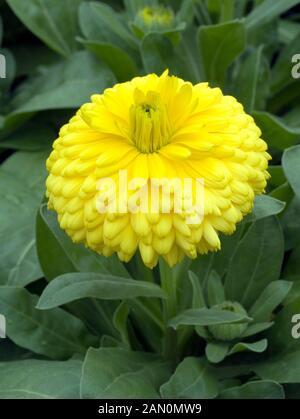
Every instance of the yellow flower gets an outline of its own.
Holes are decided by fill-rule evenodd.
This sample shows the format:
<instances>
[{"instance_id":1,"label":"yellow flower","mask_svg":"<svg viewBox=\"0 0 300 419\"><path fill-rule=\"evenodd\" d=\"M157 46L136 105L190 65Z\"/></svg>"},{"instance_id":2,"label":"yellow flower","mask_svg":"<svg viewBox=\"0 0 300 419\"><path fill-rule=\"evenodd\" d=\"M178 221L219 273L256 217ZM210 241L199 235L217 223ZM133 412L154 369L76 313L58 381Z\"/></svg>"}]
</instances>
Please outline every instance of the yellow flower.
<instances>
[{"instance_id":1,"label":"yellow flower","mask_svg":"<svg viewBox=\"0 0 300 419\"><path fill-rule=\"evenodd\" d=\"M169 76L167 70L161 77L151 74L110 88L92 97L91 103L84 104L70 121L62 127L47 163L49 174L47 181L47 195L49 199L49 208L57 212L60 225L75 242L81 242L98 253L108 256L116 252L122 261L129 261L138 249L145 264L151 268L155 266L160 255L171 266L179 262L184 255L194 259L199 254L220 249L219 232L230 234L235 231L236 225L252 208L255 195L263 192L266 186L268 161L267 144L260 138L261 132L251 116L247 115L235 98L223 95L220 89L209 87L206 82L194 85L179 78ZM169 208L165 208L163 198L167 189L159 193L159 206L154 210L158 197L146 189L146 211L129 211L129 201L154 180L169 187L170 197ZM173 179L190 179L194 181L188 197L189 205L185 204L181 213L176 210L178 202L183 200L173 185ZM99 179L108 178L114 181L118 207L106 212L100 210L110 199L111 190L99 188ZM193 222L189 222L191 215L199 215L196 204L199 179L203 181L202 217ZM121 184L120 173L126 173L128 184ZM139 203L140 195L136 202L137 208Z\"/></svg>"}]
</instances>

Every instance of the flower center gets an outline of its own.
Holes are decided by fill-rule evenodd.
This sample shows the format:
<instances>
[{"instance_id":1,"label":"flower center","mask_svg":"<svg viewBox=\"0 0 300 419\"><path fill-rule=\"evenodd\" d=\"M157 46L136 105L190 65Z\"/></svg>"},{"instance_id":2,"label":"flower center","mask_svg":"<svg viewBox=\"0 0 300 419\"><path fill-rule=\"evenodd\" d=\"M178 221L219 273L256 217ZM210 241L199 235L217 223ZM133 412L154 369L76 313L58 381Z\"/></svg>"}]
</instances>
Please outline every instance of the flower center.
<instances>
[{"instance_id":1,"label":"flower center","mask_svg":"<svg viewBox=\"0 0 300 419\"><path fill-rule=\"evenodd\" d=\"M171 135L171 131L169 119L166 107L162 102L159 93L150 91L146 95L137 88L134 94L135 104L133 104L130 110L130 137L138 149L143 153L151 153L155 152L165 145L169 143Z\"/></svg>"}]
</instances>

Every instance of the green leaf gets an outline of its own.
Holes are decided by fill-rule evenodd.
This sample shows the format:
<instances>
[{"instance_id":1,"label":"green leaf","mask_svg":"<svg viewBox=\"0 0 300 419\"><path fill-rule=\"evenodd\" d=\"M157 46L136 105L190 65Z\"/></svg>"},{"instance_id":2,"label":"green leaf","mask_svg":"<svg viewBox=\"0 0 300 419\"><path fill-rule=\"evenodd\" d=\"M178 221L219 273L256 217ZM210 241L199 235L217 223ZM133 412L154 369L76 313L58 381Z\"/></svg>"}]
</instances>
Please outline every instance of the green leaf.
<instances>
[{"instance_id":1,"label":"green leaf","mask_svg":"<svg viewBox=\"0 0 300 419\"><path fill-rule=\"evenodd\" d=\"M276 0L276 3L272 0L265 0L248 15L246 19L246 27L248 32L252 32L256 31L259 27L264 25L288 10L297 4L298 4L298 0Z\"/></svg>"},{"instance_id":2,"label":"green leaf","mask_svg":"<svg viewBox=\"0 0 300 419\"><path fill-rule=\"evenodd\" d=\"M36 121L26 125L7 136L0 142L0 148L7 149L13 149L25 151L35 151L50 150L51 145L56 135L55 131L50 126L43 124L39 123Z\"/></svg>"},{"instance_id":3,"label":"green leaf","mask_svg":"<svg viewBox=\"0 0 300 419\"><path fill-rule=\"evenodd\" d=\"M52 211L48 211L46 205L42 205L39 212L37 220L37 246L40 263L46 277L50 280L60 275L71 272L89 272L113 274L117 276L130 277L125 268L116 256L112 256L108 258L97 254L91 251L82 245L74 244L71 240L59 227L56 214Z\"/></svg>"},{"instance_id":4,"label":"green leaf","mask_svg":"<svg viewBox=\"0 0 300 419\"><path fill-rule=\"evenodd\" d=\"M262 135L264 139L267 143L270 148L274 148L278 150L283 150L296 144L300 139L300 129L287 126L284 121L277 117L266 112L254 112L253 116L257 125L259 126L262 131Z\"/></svg>"},{"instance_id":5,"label":"green leaf","mask_svg":"<svg viewBox=\"0 0 300 419\"><path fill-rule=\"evenodd\" d=\"M270 194L271 197L286 203L287 204L289 204L292 200L294 197L294 193L288 182L286 182L282 185L281 185L272 191Z\"/></svg>"},{"instance_id":6,"label":"green leaf","mask_svg":"<svg viewBox=\"0 0 300 419\"><path fill-rule=\"evenodd\" d=\"M247 329L245 331L241 336L243 338L249 337L262 332L263 331L268 329L273 326L274 323L272 322L266 322L262 323L256 323L249 325Z\"/></svg>"},{"instance_id":7,"label":"green leaf","mask_svg":"<svg viewBox=\"0 0 300 419\"><path fill-rule=\"evenodd\" d=\"M37 296L31 294L25 289L14 287L0 286L0 312L7 318L7 334L10 339L18 345L22 347L54 359L63 359L71 356L75 353L84 353L87 347L95 343L95 339L89 335L83 324L80 320L65 311L58 309L46 312L35 309L38 300Z\"/></svg>"},{"instance_id":8,"label":"green leaf","mask_svg":"<svg viewBox=\"0 0 300 419\"><path fill-rule=\"evenodd\" d=\"M285 151L282 158L282 165L286 176L291 186L298 197L300 197L300 181L299 176L300 154L300 145L293 147L286 150Z\"/></svg>"},{"instance_id":9,"label":"green leaf","mask_svg":"<svg viewBox=\"0 0 300 419\"><path fill-rule=\"evenodd\" d=\"M167 380L170 374L169 364L150 354L139 352L132 352L117 348L103 348L99 349L89 349L86 356L83 367L81 383L81 397L85 399L158 399L159 395L158 390L161 384Z\"/></svg>"},{"instance_id":10,"label":"green leaf","mask_svg":"<svg viewBox=\"0 0 300 419\"><path fill-rule=\"evenodd\" d=\"M204 308L200 309L190 309L183 312L177 316L172 319L169 323L170 327L176 329L180 326L184 325L207 326L211 325L236 323L247 322L251 320L251 319L243 314L238 314L228 311L215 308Z\"/></svg>"},{"instance_id":11,"label":"green leaf","mask_svg":"<svg viewBox=\"0 0 300 419\"><path fill-rule=\"evenodd\" d=\"M200 26L198 34L198 39L201 57L207 79L214 84L220 85L224 84L226 72L231 63L235 60L237 56L243 52L246 43L246 39L244 23L241 21L233 21L217 25L207 26Z\"/></svg>"},{"instance_id":12,"label":"green leaf","mask_svg":"<svg viewBox=\"0 0 300 419\"><path fill-rule=\"evenodd\" d=\"M61 0L28 0L25 2L21 0L7 0L7 2L19 19L38 37L51 48L57 52L65 56L71 53L75 48L75 37L78 32L77 13L79 5L82 3L82 0L65 0L62 4Z\"/></svg>"},{"instance_id":13,"label":"green leaf","mask_svg":"<svg viewBox=\"0 0 300 419\"><path fill-rule=\"evenodd\" d=\"M213 270L209 276L207 285L208 299L209 304L211 307L219 304L224 302L226 299L223 284L219 275L214 271Z\"/></svg>"},{"instance_id":14,"label":"green leaf","mask_svg":"<svg viewBox=\"0 0 300 419\"><path fill-rule=\"evenodd\" d=\"M144 37L141 46L141 54L144 67L146 72L151 73L161 74L168 68L172 74L195 82L199 76L194 64L189 55L189 49L184 46L184 44L180 44L175 47L171 41L167 37L162 34L156 33L150 33ZM185 66L188 61L192 62L190 66Z\"/></svg>"},{"instance_id":15,"label":"green leaf","mask_svg":"<svg viewBox=\"0 0 300 419\"><path fill-rule=\"evenodd\" d=\"M300 383L300 350L297 351L290 353L286 353L279 356L274 356L270 359L264 362L258 363L253 367L254 372L263 379L279 381L278 382L282 383Z\"/></svg>"},{"instance_id":16,"label":"green leaf","mask_svg":"<svg viewBox=\"0 0 300 419\"><path fill-rule=\"evenodd\" d=\"M300 295L300 276L296 275L288 277L287 276L286 280L292 281L292 289L284 300L283 303L283 305L287 305L293 302L294 300L299 299Z\"/></svg>"},{"instance_id":17,"label":"green leaf","mask_svg":"<svg viewBox=\"0 0 300 419\"><path fill-rule=\"evenodd\" d=\"M300 351L300 339L295 338L293 335L294 328L295 331L299 330L298 323L293 322L294 316L300 313L300 298L295 297L292 302L284 306L284 308L276 315L275 322L274 326L270 329L266 335L266 337L268 340L270 348L272 348L272 352L273 356ZM299 377L299 383L300 381L300 375Z\"/></svg>"},{"instance_id":18,"label":"green leaf","mask_svg":"<svg viewBox=\"0 0 300 419\"><path fill-rule=\"evenodd\" d=\"M284 390L282 386L278 383L274 381L268 380L258 381L249 382L241 386L227 389L221 392L219 396L220 399L274 399L284 399Z\"/></svg>"},{"instance_id":19,"label":"green leaf","mask_svg":"<svg viewBox=\"0 0 300 419\"><path fill-rule=\"evenodd\" d=\"M11 104L14 110L14 115L19 114L52 109L75 108L79 107L83 103L89 101L91 95L95 93L102 93L103 89L115 83L115 78L108 67L87 51L80 51L73 54L65 60L53 65L42 69L38 75L23 83Z\"/></svg>"},{"instance_id":20,"label":"green leaf","mask_svg":"<svg viewBox=\"0 0 300 419\"><path fill-rule=\"evenodd\" d=\"M282 166L276 166L270 165L268 168L268 172L270 173L271 177L270 181L269 179L269 184L273 186L277 187L285 183L286 182L286 178L284 174Z\"/></svg>"},{"instance_id":21,"label":"green leaf","mask_svg":"<svg viewBox=\"0 0 300 419\"><path fill-rule=\"evenodd\" d=\"M164 293L158 285L152 283L103 274L87 273L70 273L58 277L51 281L44 291L39 301L38 308L43 310L59 306L83 298L95 298L112 300L119 299L129 299L137 297L153 297L164 298Z\"/></svg>"},{"instance_id":22,"label":"green leaf","mask_svg":"<svg viewBox=\"0 0 300 419\"><path fill-rule=\"evenodd\" d=\"M130 312L130 308L128 306L125 302L121 302L114 314L113 320L113 324L120 334L121 339L124 344L127 348L130 348L130 343L128 331L128 316Z\"/></svg>"},{"instance_id":23,"label":"green leaf","mask_svg":"<svg viewBox=\"0 0 300 419\"><path fill-rule=\"evenodd\" d=\"M230 347L229 343L225 342L211 341L213 342L208 342L205 349L205 353L208 360L212 363L218 363L223 361L227 355Z\"/></svg>"},{"instance_id":24,"label":"green leaf","mask_svg":"<svg viewBox=\"0 0 300 419\"><path fill-rule=\"evenodd\" d=\"M279 22L279 29L278 27L280 41L285 44L288 44L293 41L295 37L299 34L300 30L300 23L285 19L280 19Z\"/></svg>"},{"instance_id":25,"label":"green leaf","mask_svg":"<svg viewBox=\"0 0 300 419\"><path fill-rule=\"evenodd\" d=\"M285 209L286 203L267 195L260 195L256 196L254 204L253 212L248 216L247 221L257 221L270 216L279 214Z\"/></svg>"},{"instance_id":26,"label":"green leaf","mask_svg":"<svg viewBox=\"0 0 300 419\"><path fill-rule=\"evenodd\" d=\"M191 281L193 289L193 300L192 305L194 309L199 309L205 307L206 307L205 299L203 293L203 291L200 280L194 272L190 271L188 273L190 281Z\"/></svg>"},{"instance_id":27,"label":"green leaf","mask_svg":"<svg viewBox=\"0 0 300 419\"><path fill-rule=\"evenodd\" d=\"M25 360L12 362L0 363L0 399L79 399L79 390L81 367L82 363L77 360L72 360L61 362L38 360Z\"/></svg>"},{"instance_id":28,"label":"green leaf","mask_svg":"<svg viewBox=\"0 0 300 419\"><path fill-rule=\"evenodd\" d=\"M228 355L232 355L238 353L247 351L257 353L261 353L265 351L267 349L268 343L267 339L263 339L256 342L249 343L245 342L239 342L234 345L233 346L228 353Z\"/></svg>"},{"instance_id":29,"label":"green leaf","mask_svg":"<svg viewBox=\"0 0 300 419\"><path fill-rule=\"evenodd\" d=\"M45 153L26 153L20 152L14 154L1 165L0 172L0 189L1 199L0 218L2 221L0 228L0 284L15 285L24 286L42 277L42 273L37 259L35 242L34 221L36 211L42 198L45 176Z\"/></svg>"},{"instance_id":30,"label":"green leaf","mask_svg":"<svg viewBox=\"0 0 300 419\"><path fill-rule=\"evenodd\" d=\"M263 46L260 46L259 48L251 50L244 60L239 70L238 76L235 82L236 86L235 95L237 98L243 105L245 109L248 113L252 113L255 108L256 101L257 95L257 91L259 84L260 75L262 67L262 58Z\"/></svg>"},{"instance_id":31,"label":"green leaf","mask_svg":"<svg viewBox=\"0 0 300 419\"><path fill-rule=\"evenodd\" d=\"M278 221L275 217L268 217L254 223L250 228L239 244L231 260L225 282L225 291L227 299L240 302L247 310L253 304L261 293L269 283L279 278L280 271L283 257L283 237L280 225Z\"/></svg>"},{"instance_id":32,"label":"green leaf","mask_svg":"<svg viewBox=\"0 0 300 419\"><path fill-rule=\"evenodd\" d=\"M79 41L84 44L85 47L99 58L105 62L115 75L119 82L125 82L129 80L138 75L138 69L135 63L131 57L125 51L118 47L114 45L108 43L96 41L84 40Z\"/></svg>"},{"instance_id":33,"label":"green leaf","mask_svg":"<svg viewBox=\"0 0 300 419\"><path fill-rule=\"evenodd\" d=\"M216 397L218 393L218 384L216 378L213 373L213 371L203 359L188 357L181 362L168 382L161 387L161 393L163 398L168 399L211 399Z\"/></svg>"},{"instance_id":34,"label":"green leaf","mask_svg":"<svg viewBox=\"0 0 300 419\"><path fill-rule=\"evenodd\" d=\"M200 309L207 306L206 305L206 304L202 286L200 280L194 272L190 271L188 273L190 281L191 281L192 285L193 292L192 303L192 308L195 309ZM207 332L205 327L201 326L196 326L196 331L200 337L201 336L207 338L209 337L209 333Z\"/></svg>"},{"instance_id":35,"label":"green leaf","mask_svg":"<svg viewBox=\"0 0 300 419\"><path fill-rule=\"evenodd\" d=\"M255 321L260 322L264 322L270 320L272 313L285 298L289 292L293 284L294 283L286 281L279 280L270 283L258 298L254 304L250 309L249 314Z\"/></svg>"},{"instance_id":36,"label":"green leaf","mask_svg":"<svg viewBox=\"0 0 300 419\"><path fill-rule=\"evenodd\" d=\"M137 55L137 41L126 25L125 21L120 14L116 13L111 7L105 4L97 2L84 2L79 9L79 22L81 30L85 37L90 40L104 42L114 45L120 48L124 51L128 51L135 56Z\"/></svg>"},{"instance_id":37,"label":"green leaf","mask_svg":"<svg viewBox=\"0 0 300 419\"><path fill-rule=\"evenodd\" d=\"M290 255L284 270L285 276L289 276L298 275L300 274L300 267L299 263L300 251L300 246L298 243L295 248L292 251ZM295 230L294 234L297 233L297 230Z\"/></svg>"}]
</instances>

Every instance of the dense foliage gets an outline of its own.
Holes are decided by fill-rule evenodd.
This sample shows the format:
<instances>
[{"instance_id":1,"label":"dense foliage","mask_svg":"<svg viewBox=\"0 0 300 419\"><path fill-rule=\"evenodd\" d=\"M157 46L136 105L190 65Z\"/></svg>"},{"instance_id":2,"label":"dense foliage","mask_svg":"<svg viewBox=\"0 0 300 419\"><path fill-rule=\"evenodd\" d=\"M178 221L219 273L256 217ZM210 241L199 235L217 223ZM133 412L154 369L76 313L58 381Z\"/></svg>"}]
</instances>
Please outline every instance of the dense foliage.
<instances>
[{"instance_id":1,"label":"dense foliage","mask_svg":"<svg viewBox=\"0 0 300 419\"><path fill-rule=\"evenodd\" d=\"M299 1L295 0L126 0L122 1L46 0L0 0L0 53L6 57L6 78L0 79L0 189L0 313L6 317L7 339L0 339L0 398L300 398L300 341L292 333L296 314L300 314L300 147L300 80L292 77L293 56L300 53L300 36ZM152 271L143 265L138 254L129 264L123 264L115 257L105 258L71 242L58 226L55 214L48 210L44 200L46 171L45 162L59 128L90 95L114 84L151 72L162 73L167 67L172 73L194 83L205 81L238 98L260 127L273 157L267 194L256 199L254 212L242 222L234 236L222 237L222 251L179 264L171 273L176 285L176 307L168 307L164 286L170 273L163 263ZM152 6L159 18L145 10Z\"/></svg>"}]
</instances>

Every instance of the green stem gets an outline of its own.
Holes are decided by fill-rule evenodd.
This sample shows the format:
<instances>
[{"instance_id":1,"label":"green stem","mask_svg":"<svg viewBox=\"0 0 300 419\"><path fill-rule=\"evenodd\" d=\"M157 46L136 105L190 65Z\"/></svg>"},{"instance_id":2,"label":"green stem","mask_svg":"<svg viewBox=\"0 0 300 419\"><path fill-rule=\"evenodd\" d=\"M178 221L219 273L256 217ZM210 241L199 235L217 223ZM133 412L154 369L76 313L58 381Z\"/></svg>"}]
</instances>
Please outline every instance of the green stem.
<instances>
[{"instance_id":1,"label":"green stem","mask_svg":"<svg viewBox=\"0 0 300 419\"><path fill-rule=\"evenodd\" d=\"M221 11L220 19L220 23L228 22L234 18L235 6L235 0L222 0Z\"/></svg>"},{"instance_id":2,"label":"green stem","mask_svg":"<svg viewBox=\"0 0 300 419\"><path fill-rule=\"evenodd\" d=\"M164 334L162 351L164 358L170 360L175 364L176 364L178 360L177 341L177 332L172 328L168 326L169 320L177 315L177 282L175 277L172 272L171 268L162 260L160 260L160 267L161 285L167 296L163 303L164 323Z\"/></svg>"}]
</instances>

